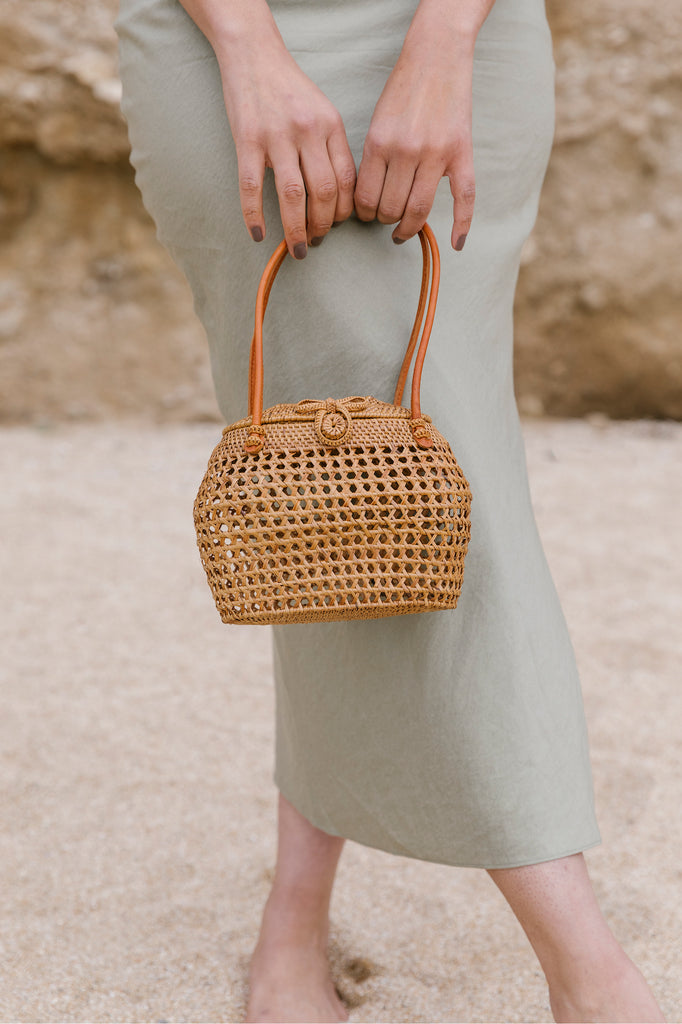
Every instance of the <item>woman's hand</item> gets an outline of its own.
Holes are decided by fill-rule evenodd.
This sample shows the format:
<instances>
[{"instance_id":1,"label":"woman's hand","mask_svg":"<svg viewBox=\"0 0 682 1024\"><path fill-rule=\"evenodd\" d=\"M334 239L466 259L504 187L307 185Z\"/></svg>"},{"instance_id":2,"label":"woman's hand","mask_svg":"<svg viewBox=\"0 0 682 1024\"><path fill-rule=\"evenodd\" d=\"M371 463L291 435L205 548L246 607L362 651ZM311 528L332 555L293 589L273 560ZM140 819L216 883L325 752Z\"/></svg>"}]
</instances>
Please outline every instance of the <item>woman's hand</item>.
<instances>
[{"instance_id":1,"label":"woman's hand","mask_svg":"<svg viewBox=\"0 0 682 1024\"><path fill-rule=\"evenodd\" d=\"M340 114L318 87L305 75L286 48L265 0L236 0L231 4L218 4L205 0L185 0L184 5L211 43L217 56L222 79L225 105L237 151L240 198L245 223L255 241L261 241L266 233L262 202L264 169L272 166L284 230L290 254L300 260L306 255L308 244L319 245L334 222L344 221L352 213L356 170Z\"/></svg>"},{"instance_id":2,"label":"woman's hand","mask_svg":"<svg viewBox=\"0 0 682 1024\"><path fill-rule=\"evenodd\" d=\"M421 4L407 34L401 53L376 105L365 142L355 190L355 208L359 218L390 224L398 222L392 236L395 243L403 242L418 232L428 218L439 182L443 176L448 176L454 203L452 245L457 251L462 249L472 220L475 196L475 186L472 141L472 91L473 55L477 28L452 24L452 16L444 17L443 6Z\"/></svg>"}]
</instances>

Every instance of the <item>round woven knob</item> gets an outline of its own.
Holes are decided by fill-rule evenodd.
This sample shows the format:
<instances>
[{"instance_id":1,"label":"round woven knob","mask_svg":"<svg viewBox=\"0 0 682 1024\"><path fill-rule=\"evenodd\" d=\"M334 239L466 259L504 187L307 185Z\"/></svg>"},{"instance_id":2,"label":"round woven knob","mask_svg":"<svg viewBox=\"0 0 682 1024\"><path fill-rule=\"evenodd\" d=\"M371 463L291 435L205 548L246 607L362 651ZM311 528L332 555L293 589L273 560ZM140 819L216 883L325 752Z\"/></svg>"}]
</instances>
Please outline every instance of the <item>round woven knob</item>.
<instances>
[{"instance_id":1,"label":"round woven knob","mask_svg":"<svg viewBox=\"0 0 682 1024\"><path fill-rule=\"evenodd\" d=\"M325 444L336 444L349 439L352 427L352 417L345 407L332 400L328 400L324 408L320 409L316 415L315 424L316 433L321 442Z\"/></svg>"}]
</instances>

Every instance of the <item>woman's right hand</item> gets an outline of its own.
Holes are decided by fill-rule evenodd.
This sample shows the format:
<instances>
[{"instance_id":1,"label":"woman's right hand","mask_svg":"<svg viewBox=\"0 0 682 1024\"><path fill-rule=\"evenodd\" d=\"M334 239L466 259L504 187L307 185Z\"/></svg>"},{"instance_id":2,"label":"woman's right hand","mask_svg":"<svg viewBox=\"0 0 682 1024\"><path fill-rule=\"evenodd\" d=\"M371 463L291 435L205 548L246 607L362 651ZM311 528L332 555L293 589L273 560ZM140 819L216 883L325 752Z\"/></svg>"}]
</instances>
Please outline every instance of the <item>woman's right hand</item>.
<instances>
[{"instance_id":1,"label":"woman's right hand","mask_svg":"<svg viewBox=\"0 0 682 1024\"><path fill-rule=\"evenodd\" d=\"M237 151L240 198L245 223L254 241L261 241L266 235L262 198L265 166L273 169L283 227L290 254L300 260L307 254L307 244L319 245L334 222L346 220L353 210L356 169L339 112L316 85L306 76L288 51L264 0L247 0L252 5L243 29L240 25L239 4L222 6L219 25L213 22L209 38L217 56L222 79L225 105ZM230 18L230 25L220 24Z\"/></svg>"}]
</instances>

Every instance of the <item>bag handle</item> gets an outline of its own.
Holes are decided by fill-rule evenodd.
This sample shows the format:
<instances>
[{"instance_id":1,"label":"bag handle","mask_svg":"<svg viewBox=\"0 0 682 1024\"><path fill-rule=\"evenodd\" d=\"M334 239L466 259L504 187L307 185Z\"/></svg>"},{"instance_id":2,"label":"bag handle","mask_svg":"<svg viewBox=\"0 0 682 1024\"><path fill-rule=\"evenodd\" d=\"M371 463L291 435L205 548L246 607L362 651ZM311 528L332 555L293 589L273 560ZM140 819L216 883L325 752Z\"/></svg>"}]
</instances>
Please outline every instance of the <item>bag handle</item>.
<instances>
[{"instance_id":1,"label":"bag handle","mask_svg":"<svg viewBox=\"0 0 682 1024\"><path fill-rule=\"evenodd\" d=\"M440 260L438 246L432 230L427 223L419 232L423 261L422 279L417 312L398 380L393 402L396 406L401 405L410 364L420 331L424 322L412 375L410 425L417 444L422 448L432 448L433 442L420 410L420 386L422 369L434 319L440 279ZM286 241L282 240L271 256L262 274L256 299L255 324L251 346L249 372L249 416L253 417L244 449L250 454L255 454L263 448L265 431L262 425L263 399L263 322L274 280L288 252Z\"/></svg>"}]
</instances>

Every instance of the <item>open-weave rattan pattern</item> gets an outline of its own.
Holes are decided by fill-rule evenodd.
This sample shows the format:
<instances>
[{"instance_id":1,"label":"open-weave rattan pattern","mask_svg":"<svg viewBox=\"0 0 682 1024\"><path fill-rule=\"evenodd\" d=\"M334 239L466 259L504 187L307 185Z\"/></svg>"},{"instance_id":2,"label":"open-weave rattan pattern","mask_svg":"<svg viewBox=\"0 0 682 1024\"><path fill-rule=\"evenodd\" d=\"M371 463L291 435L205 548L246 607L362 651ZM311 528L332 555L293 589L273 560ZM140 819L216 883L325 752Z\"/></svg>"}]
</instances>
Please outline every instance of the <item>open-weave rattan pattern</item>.
<instances>
[{"instance_id":1,"label":"open-weave rattan pattern","mask_svg":"<svg viewBox=\"0 0 682 1024\"><path fill-rule=\"evenodd\" d=\"M286 623L374 617L455 608L461 590L465 556L470 536L471 489L449 445L425 415L421 421L435 443L428 450L416 445L409 409L382 402L368 395L336 400L305 400L294 405L276 405L262 412L265 446L253 455L245 451L251 416L227 427L214 450L194 504L194 517L201 559L222 620L227 623ZM320 432L348 431L343 441L320 441Z\"/></svg>"}]
</instances>

